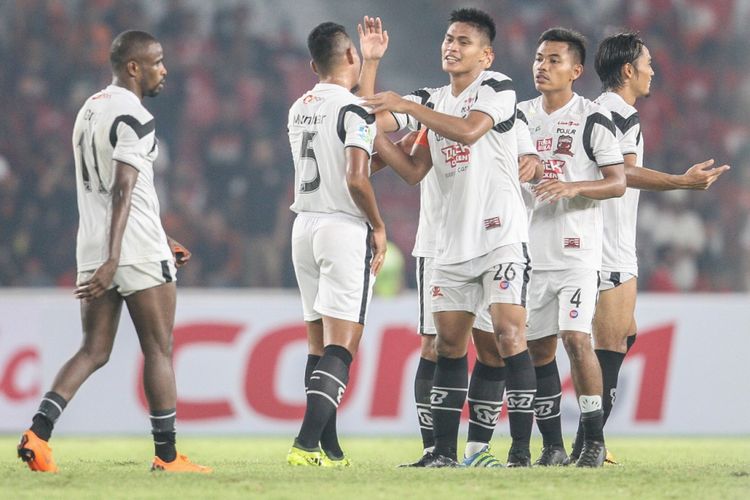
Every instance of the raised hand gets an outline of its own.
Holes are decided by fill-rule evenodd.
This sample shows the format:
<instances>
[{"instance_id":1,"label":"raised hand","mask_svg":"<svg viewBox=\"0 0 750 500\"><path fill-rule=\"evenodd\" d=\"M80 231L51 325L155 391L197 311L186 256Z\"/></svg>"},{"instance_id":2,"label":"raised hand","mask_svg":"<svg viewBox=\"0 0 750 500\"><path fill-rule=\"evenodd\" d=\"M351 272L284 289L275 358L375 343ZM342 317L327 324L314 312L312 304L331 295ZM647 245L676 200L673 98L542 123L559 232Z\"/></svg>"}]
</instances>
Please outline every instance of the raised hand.
<instances>
[{"instance_id":1,"label":"raised hand","mask_svg":"<svg viewBox=\"0 0 750 500\"><path fill-rule=\"evenodd\" d=\"M383 30L382 22L379 17L373 18L368 16L364 16L363 23L357 25L357 30L359 35L360 45L360 49L364 60L378 60L382 58L388 47L389 40L387 31Z\"/></svg>"}]
</instances>

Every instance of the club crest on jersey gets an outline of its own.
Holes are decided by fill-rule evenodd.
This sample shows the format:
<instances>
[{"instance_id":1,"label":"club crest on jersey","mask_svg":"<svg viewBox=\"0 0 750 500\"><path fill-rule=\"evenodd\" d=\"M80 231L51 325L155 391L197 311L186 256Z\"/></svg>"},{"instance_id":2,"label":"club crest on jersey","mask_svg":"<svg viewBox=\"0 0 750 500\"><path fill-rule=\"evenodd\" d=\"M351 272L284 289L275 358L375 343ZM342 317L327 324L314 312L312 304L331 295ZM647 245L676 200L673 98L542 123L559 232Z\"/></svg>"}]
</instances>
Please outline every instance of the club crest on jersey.
<instances>
[{"instance_id":1,"label":"club crest on jersey","mask_svg":"<svg viewBox=\"0 0 750 500\"><path fill-rule=\"evenodd\" d=\"M538 152L542 152L551 151L552 149L552 137L548 137L543 139L538 139L536 142L536 148Z\"/></svg>"},{"instance_id":2,"label":"club crest on jersey","mask_svg":"<svg viewBox=\"0 0 750 500\"><path fill-rule=\"evenodd\" d=\"M577 249L581 248L581 243L580 238L564 238L563 241L563 247L567 249Z\"/></svg>"},{"instance_id":3,"label":"club crest on jersey","mask_svg":"<svg viewBox=\"0 0 750 500\"><path fill-rule=\"evenodd\" d=\"M564 160L554 159L547 160L543 160L544 168L543 179L551 179L556 180L562 177L564 173L564 168L566 163Z\"/></svg>"},{"instance_id":4,"label":"club crest on jersey","mask_svg":"<svg viewBox=\"0 0 750 500\"><path fill-rule=\"evenodd\" d=\"M571 135L560 135L558 138L557 147L553 154L560 154L569 156L573 156L572 148L573 138Z\"/></svg>"},{"instance_id":5,"label":"club crest on jersey","mask_svg":"<svg viewBox=\"0 0 750 500\"><path fill-rule=\"evenodd\" d=\"M441 151L444 155L446 163L452 168L467 164L470 160L470 156L471 152L469 146L458 144L452 144L452 145L442 148ZM464 170L462 168L458 171Z\"/></svg>"},{"instance_id":6,"label":"club crest on jersey","mask_svg":"<svg viewBox=\"0 0 750 500\"><path fill-rule=\"evenodd\" d=\"M438 286L433 286L431 292L432 298L443 297L443 295L440 287Z\"/></svg>"}]
</instances>

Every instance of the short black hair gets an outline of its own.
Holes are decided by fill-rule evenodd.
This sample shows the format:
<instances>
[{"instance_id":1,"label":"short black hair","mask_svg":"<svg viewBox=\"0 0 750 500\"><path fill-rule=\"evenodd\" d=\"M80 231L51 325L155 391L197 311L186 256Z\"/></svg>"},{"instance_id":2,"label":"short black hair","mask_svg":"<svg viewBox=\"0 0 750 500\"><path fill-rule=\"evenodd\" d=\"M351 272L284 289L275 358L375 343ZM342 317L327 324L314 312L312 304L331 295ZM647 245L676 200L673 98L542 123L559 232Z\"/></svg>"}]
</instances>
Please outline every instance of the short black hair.
<instances>
[{"instance_id":1,"label":"short black hair","mask_svg":"<svg viewBox=\"0 0 750 500\"><path fill-rule=\"evenodd\" d=\"M603 90L614 90L622 87L624 84L621 71L623 66L628 63L633 64L643 51L644 43L637 32L622 32L610 36L606 38L600 43L595 56L595 69L602 83Z\"/></svg>"},{"instance_id":2,"label":"short black hair","mask_svg":"<svg viewBox=\"0 0 750 500\"><path fill-rule=\"evenodd\" d=\"M129 30L123 32L116 36L112 43L110 50L110 62L114 71L121 71L129 61L134 59L138 54L142 50L148 45L152 43L159 43L155 36L143 31L133 30Z\"/></svg>"},{"instance_id":3,"label":"short black hair","mask_svg":"<svg viewBox=\"0 0 750 500\"><path fill-rule=\"evenodd\" d=\"M537 42L537 46L546 41L561 42L567 43L569 49L577 55L578 61L581 65L585 65L586 53L586 38L580 33L570 29L560 27L556 27L547 30L540 36Z\"/></svg>"},{"instance_id":4,"label":"short black hair","mask_svg":"<svg viewBox=\"0 0 750 500\"><path fill-rule=\"evenodd\" d=\"M345 29L342 25L332 22L325 22L320 24L312 30L308 36L307 43L311 57L320 72L326 75L332 68L332 63L342 41L350 39Z\"/></svg>"},{"instance_id":5,"label":"short black hair","mask_svg":"<svg viewBox=\"0 0 750 500\"><path fill-rule=\"evenodd\" d=\"M450 15L449 22L451 24L458 22L466 23L471 25L478 29L482 34L486 35L490 43L494 41L496 34L496 27L493 19L485 12L481 10L473 8L464 8L453 10Z\"/></svg>"}]
</instances>

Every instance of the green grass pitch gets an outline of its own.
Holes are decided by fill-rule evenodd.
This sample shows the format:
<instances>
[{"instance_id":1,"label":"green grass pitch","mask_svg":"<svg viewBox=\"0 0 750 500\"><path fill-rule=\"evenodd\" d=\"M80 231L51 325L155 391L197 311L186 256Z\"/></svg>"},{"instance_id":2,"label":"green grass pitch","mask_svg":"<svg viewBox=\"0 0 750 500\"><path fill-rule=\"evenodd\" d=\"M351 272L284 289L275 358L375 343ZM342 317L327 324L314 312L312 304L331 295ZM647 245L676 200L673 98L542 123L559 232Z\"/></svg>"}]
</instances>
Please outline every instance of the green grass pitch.
<instances>
[{"instance_id":1,"label":"green grass pitch","mask_svg":"<svg viewBox=\"0 0 750 500\"><path fill-rule=\"evenodd\" d=\"M284 498L324 500L338 498L356 499L447 498L464 500L533 498L537 499L638 498L709 499L750 498L750 437L702 438L609 438L608 445L621 464L596 470L581 470L570 468L422 470L396 468L397 464L418 458L421 443L415 438L343 438L342 443L355 464L352 468L338 470L289 467L283 462L292 438L216 437L183 437L178 441L179 450L196 462L215 467L213 475L172 475L148 472L152 450L148 438L84 437L57 436L51 443L61 472L57 474L32 473L15 456L16 436L4 435L0 440L0 498L15 499L89 499L141 498L178 499ZM499 437L495 446L498 456L503 460L507 444ZM536 457L541 443L534 441L532 455Z\"/></svg>"}]
</instances>

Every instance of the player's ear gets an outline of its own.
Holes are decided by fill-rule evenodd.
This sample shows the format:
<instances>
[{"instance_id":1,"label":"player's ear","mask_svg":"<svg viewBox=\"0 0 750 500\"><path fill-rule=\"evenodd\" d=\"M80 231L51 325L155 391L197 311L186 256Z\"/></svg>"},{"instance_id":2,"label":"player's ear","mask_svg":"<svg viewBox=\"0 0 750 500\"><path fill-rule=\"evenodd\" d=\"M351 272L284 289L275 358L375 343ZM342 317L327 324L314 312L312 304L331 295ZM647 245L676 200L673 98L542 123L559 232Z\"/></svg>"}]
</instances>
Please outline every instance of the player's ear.
<instances>
[{"instance_id":1,"label":"player's ear","mask_svg":"<svg viewBox=\"0 0 750 500\"><path fill-rule=\"evenodd\" d=\"M354 50L352 45L351 45L346 49L345 53L347 62L349 65L353 65L355 61L355 59L353 51Z\"/></svg>"},{"instance_id":2,"label":"player's ear","mask_svg":"<svg viewBox=\"0 0 750 500\"><path fill-rule=\"evenodd\" d=\"M575 63L573 67L573 80L577 80L583 73L584 71L584 67L583 65L579 63Z\"/></svg>"},{"instance_id":3,"label":"player's ear","mask_svg":"<svg viewBox=\"0 0 750 500\"><path fill-rule=\"evenodd\" d=\"M316 75L320 75L317 66L313 60L310 61L310 66L312 70Z\"/></svg>"},{"instance_id":4,"label":"player's ear","mask_svg":"<svg viewBox=\"0 0 750 500\"><path fill-rule=\"evenodd\" d=\"M485 69L489 69L492 65L494 61L495 55L494 51L491 46L487 46L484 50L484 52L485 66L484 64Z\"/></svg>"},{"instance_id":5,"label":"player's ear","mask_svg":"<svg viewBox=\"0 0 750 500\"><path fill-rule=\"evenodd\" d=\"M623 79L624 82L624 80L631 79L634 75L634 67L631 63L626 63L622 66L621 71L621 75Z\"/></svg>"},{"instance_id":6,"label":"player's ear","mask_svg":"<svg viewBox=\"0 0 750 500\"><path fill-rule=\"evenodd\" d=\"M132 77L136 77L139 71L139 64L134 60L129 60L126 64L125 68L128 75Z\"/></svg>"}]
</instances>

